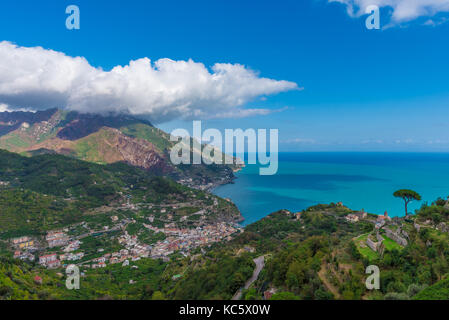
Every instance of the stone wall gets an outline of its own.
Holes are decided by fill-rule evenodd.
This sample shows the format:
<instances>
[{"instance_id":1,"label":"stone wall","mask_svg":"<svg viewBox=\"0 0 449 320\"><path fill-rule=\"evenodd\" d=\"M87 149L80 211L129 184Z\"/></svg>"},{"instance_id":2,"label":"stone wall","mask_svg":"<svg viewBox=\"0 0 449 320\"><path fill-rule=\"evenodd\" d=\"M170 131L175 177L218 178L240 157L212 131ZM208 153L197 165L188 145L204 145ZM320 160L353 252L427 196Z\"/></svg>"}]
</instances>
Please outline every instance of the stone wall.
<instances>
[{"instance_id":1,"label":"stone wall","mask_svg":"<svg viewBox=\"0 0 449 320\"><path fill-rule=\"evenodd\" d=\"M384 240L384 239L378 232L376 236L376 237L379 242L385 241Z\"/></svg>"},{"instance_id":2,"label":"stone wall","mask_svg":"<svg viewBox=\"0 0 449 320\"><path fill-rule=\"evenodd\" d=\"M368 236L366 243L370 249L371 248L373 251L377 252L377 243L373 242Z\"/></svg>"},{"instance_id":3,"label":"stone wall","mask_svg":"<svg viewBox=\"0 0 449 320\"><path fill-rule=\"evenodd\" d=\"M387 237L391 239L397 243L403 246L407 246L408 243L406 239L402 237L398 234L394 232L390 229L388 228L383 229L385 230Z\"/></svg>"}]
</instances>

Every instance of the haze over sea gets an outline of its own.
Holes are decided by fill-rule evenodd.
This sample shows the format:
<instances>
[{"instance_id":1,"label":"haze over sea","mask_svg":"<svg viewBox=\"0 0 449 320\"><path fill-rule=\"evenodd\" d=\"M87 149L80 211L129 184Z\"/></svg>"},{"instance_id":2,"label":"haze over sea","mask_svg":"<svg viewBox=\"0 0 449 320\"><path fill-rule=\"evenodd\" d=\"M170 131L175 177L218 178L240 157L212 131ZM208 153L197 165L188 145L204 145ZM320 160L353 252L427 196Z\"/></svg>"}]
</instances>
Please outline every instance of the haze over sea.
<instances>
[{"instance_id":1,"label":"haze over sea","mask_svg":"<svg viewBox=\"0 0 449 320\"><path fill-rule=\"evenodd\" d=\"M254 222L277 210L286 209L293 211L299 211L319 203L343 202L347 206L355 210L365 209L369 213L382 214L386 211L392 216L405 216L403 200L392 197L393 192L399 189L413 189L422 195L423 200L419 202L414 202L409 205L409 212L413 213L426 201L430 203L439 197L446 198L449 194L449 153L347 153L279 153L279 169L277 175L271 176L259 176L259 165L249 165L241 171L236 174L237 178L234 184L223 185L215 189L214 193L222 197L229 198L237 205L245 219L244 225Z\"/></svg>"}]
</instances>

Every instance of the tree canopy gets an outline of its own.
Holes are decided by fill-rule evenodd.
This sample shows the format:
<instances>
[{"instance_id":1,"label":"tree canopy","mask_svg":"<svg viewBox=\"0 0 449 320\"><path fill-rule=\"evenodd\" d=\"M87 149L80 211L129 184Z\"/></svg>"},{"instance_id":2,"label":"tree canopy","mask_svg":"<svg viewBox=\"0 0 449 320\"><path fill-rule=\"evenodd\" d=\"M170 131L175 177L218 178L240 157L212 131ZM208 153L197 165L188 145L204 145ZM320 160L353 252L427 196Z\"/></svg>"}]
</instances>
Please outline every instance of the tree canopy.
<instances>
[{"instance_id":1,"label":"tree canopy","mask_svg":"<svg viewBox=\"0 0 449 320\"><path fill-rule=\"evenodd\" d=\"M406 189L402 189L395 192L394 192L393 196L398 198L402 198L404 200L405 204L405 212L406 216L408 215L408 211L407 207L410 202L414 200L420 201L421 199L421 195L418 193L412 190Z\"/></svg>"}]
</instances>

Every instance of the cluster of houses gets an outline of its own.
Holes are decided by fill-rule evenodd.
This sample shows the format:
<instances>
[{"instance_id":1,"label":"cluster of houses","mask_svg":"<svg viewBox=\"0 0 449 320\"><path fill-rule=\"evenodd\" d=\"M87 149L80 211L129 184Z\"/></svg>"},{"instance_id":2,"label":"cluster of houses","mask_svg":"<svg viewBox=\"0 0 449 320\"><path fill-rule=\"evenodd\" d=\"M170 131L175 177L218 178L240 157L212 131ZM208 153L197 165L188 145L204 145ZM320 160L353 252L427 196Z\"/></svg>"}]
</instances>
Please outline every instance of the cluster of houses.
<instances>
[{"instance_id":1,"label":"cluster of houses","mask_svg":"<svg viewBox=\"0 0 449 320\"><path fill-rule=\"evenodd\" d=\"M46 267L50 269L54 269L59 267L61 266L61 262L58 258L58 257L57 253L54 253L45 255L39 257L39 264Z\"/></svg>"},{"instance_id":2,"label":"cluster of houses","mask_svg":"<svg viewBox=\"0 0 449 320\"><path fill-rule=\"evenodd\" d=\"M137 261L143 258L147 258L149 255L151 250L151 246L139 243L137 236L131 236L125 231L124 235L119 237L118 242L125 247L119 251L111 253L107 253L100 257L96 258L91 261L91 265L85 265L93 269L103 268L107 266L107 263L112 264L117 264L121 263L123 267L129 265L129 260L133 261Z\"/></svg>"},{"instance_id":3,"label":"cluster of houses","mask_svg":"<svg viewBox=\"0 0 449 320\"><path fill-rule=\"evenodd\" d=\"M35 257L34 252L38 250L37 249L35 242L32 238L27 236L25 236L21 237L15 238L11 240L12 247L15 249L14 252L14 258L17 259L23 260L34 261Z\"/></svg>"},{"instance_id":4,"label":"cluster of houses","mask_svg":"<svg viewBox=\"0 0 449 320\"><path fill-rule=\"evenodd\" d=\"M186 255L191 250L201 246L205 246L226 239L230 239L231 236L239 230L235 227L225 222L221 222L212 225L208 225L191 229L179 229L173 224L166 224L164 228L159 228L149 225L143 225L147 228L157 233L160 232L164 233L168 237L163 241L159 241L151 250L151 257L156 258L161 258L166 257L176 251L181 250Z\"/></svg>"},{"instance_id":5,"label":"cluster of houses","mask_svg":"<svg viewBox=\"0 0 449 320\"><path fill-rule=\"evenodd\" d=\"M60 231L52 231L47 234L45 239L48 244L48 248L52 248L67 245L63 250L64 254L59 255L56 253L47 254L39 256L39 264L40 264L48 268L55 268L60 267L62 261L74 261L82 259L84 257L84 253L80 252L74 253L73 252L79 249L80 241L75 241L68 243L69 239L65 233ZM36 258L36 252L39 250L37 241L29 236L24 236L12 239L11 240L11 245L14 249L14 258L33 262Z\"/></svg>"},{"instance_id":6,"label":"cluster of houses","mask_svg":"<svg viewBox=\"0 0 449 320\"><path fill-rule=\"evenodd\" d=\"M106 263L108 260L108 256L109 258L110 254L106 254L105 256L97 258L92 261L91 267L92 269L105 268L107 266Z\"/></svg>"},{"instance_id":7,"label":"cluster of houses","mask_svg":"<svg viewBox=\"0 0 449 320\"><path fill-rule=\"evenodd\" d=\"M37 255L39 264L50 269L58 268L69 262L76 261L87 268L103 268L110 264L116 264L129 265L129 261L136 261L142 258L153 258L168 261L170 255L178 251L185 256L189 255L191 250L202 246L206 246L224 239L231 239L231 235L237 232L240 228L229 223L223 222L212 224L202 224L194 229L182 228L175 223L168 213L168 222L161 229L152 225L155 219L153 215L148 217L149 224L143 224L148 230L164 233L167 238L152 245L139 243L138 237L129 235L124 226L135 221L126 219L119 222L118 216L111 216L112 222L119 223L116 230L122 229L123 233L118 238L118 242L124 247L120 251L104 254L100 257L86 261L86 254L80 251L81 237L92 235L92 231L76 238L68 236L68 229L58 230L48 232L39 248L35 247L35 241L29 237L23 237L12 239L12 246L17 249L13 257L33 261ZM169 212L168 210L178 208L174 204L166 208L160 207L160 213L164 214ZM202 216L206 215L206 210L204 209L193 214ZM218 200L213 197L213 206L218 206ZM35 254L38 250L42 251L48 249L47 253Z\"/></svg>"},{"instance_id":8,"label":"cluster of houses","mask_svg":"<svg viewBox=\"0 0 449 320\"><path fill-rule=\"evenodd\" d=\"M230 239L231 235L238 231L239 229L227 223L221 222L213 225L207 225L193 229L181 229L177 228L175 223L166 224L163 228L158 228L151 225L144 224L145 227L157 233L160 232L164 233L167 237L164 241L159 241L153 246L145 244L139 243L137 236L131 236L126 231L118 238L118 242L125 248L117 252L107 253L100 257L89 261L90 264L85 267L98 268L106 267L107 263L112 264L120 263L123 265L130 261L136 261L142 258L161 258L168 261L168 256L178 251L187 256L190 250L202 246L208 245L226 238ZM65 262L82 260L85 256L85 252L78 252L82 241L76 240L71 240L64 231L51 231L46 235L45 239L48 244L47 248L64 247L61 254L55 253L51 253L39 256L39 264L50 269L61 267ZM13 246L24 251L17 250L14 257L34 261L35 255L24 250L30 249L37 250L34 246L34 240L29 237L22 237L20 238L12 239Z\"/></svg>"},{"instance_id":9,"label":"cluster of houses","mask_svg":"<svg viewBox=\"0 0 449 320\"><path fill-rule=\"evenodd\" d=\"M148 257L148 253L141 253L143 252L138 253L134 250L122 249L120 251L112 253L108 253L98 258L92 260L92 264L89 266L93 269L103 268L107 266L107 263L112 264L122 264L122 266L129 266L129 261L137 261L144 257Z\"/></svg>"},{"instance_id":10,"label":"cluster of houses","mask_svg":"<svg viewBox=\"0 0 449 320\"><path fill-rule=\"evenodd\" d=\"M21 237L12 239L12 244L20 249L28 248L34 246L34 240L27 236L25 236Z\"/></svg>"},{"instance_id":11,"label":"cluster of houses","mask_svg":"<svg viewBox=\"0 0 449 320\"><path fill-rule=\"evenodd\" d=\"M378 215L377 219L376 220L375 225L376 229L380 230L380 229L386 225L386 223L391 221L392 220L389 216L387 211L385 211L384 215Z\"/></svg>"},{"instance_id":12,"label":"cluster of houses","mask_svg":"<svg viewBox=\"0 0 449 320\"><path fill-rule=\"evenodd\" d=\"M84 256L84 252L79 252L73 253L79 249L81 242L77 240L70 242L70 240L66 233L62 231L51 231L47 233L45 240L46 240L48 244L48 248L52 248L66 246L62 251L65 253L59 255L56 253L47 254L39 257L39 264L46 267L50 269L58 268L62 265L63 261L74 261L81 260Z\"/></svg>"},{"instance_id":13,"label":"cluster of houses","mask_svg":"<svg viewBox=\"0 0 449 320\"><path fill-rule=\"evenodd\" d=\"M58 255L57 253L53 253L45 255L39 257L39 264L48 268L51 269L57 268L61 266L64 261L68 261L67 262L80 260L86 255L82 252L79 252L75 253L69 252L71 253L66 253Z\"/></svg>"},{"instance_id":14,"label":"cluster of houses","mask_svg":"<svg viewBox=\"0 0 449 320\"><path fill-rule=\"evenodd\" d=\"M117 258L117 263L121 262L125 259L129 258L135 261L140 257L148 257L151 247L150 245L143 244L139 243L137 236L131 236L125 231L124 235L119 238L119 243L124 245L125 249L120 250L120 252L112 254L112 258Z\"/></svg>"},{"instance_id":15,"label":"cluster of houses","mask_svg":"<svg viewBox=\"0 0 449 320\"><path fill-rule=\"evenodd\" d=\"M367 218L367 214L362 208L362 211L349 214L344 218L349 222L353 223L358 222L363 219Z\"/></svg>"},{"instance_id":16,"label":"cluster of houses","mask_svg":"<svg viewBox=\"0 0 449 320\"><path fill-rule=\"evenodd\" d=\"M69 240L69 238L64 232L60 231L52 231L48 233L46 237L46 241L48 242L48 247L51 248L63 246L67 244Z\"/></svg>"},{"instance_id":17,"label":"cluster of houses","mask_svg":"<svg viewBox=\"0 0 449 320\"><path fill-rule=\"evenodd\" d=\"M85 256L84 252L80 252L76 253L66 253L59 256L61 261L75 261L80 260Z\"/></svg>"},{"instance_id":18,"label":"cluster of houses","mask_svg":"<svg viewBox=\"0 0 449 320\"><path fill-rule=\"evenodd\" d=\"M74 240L76 241L69 242L67 246L62 250L67 253L69 252L72 252L78 250L81 244L82 243L78 240Z\"/></svg>"},{"instance_id":19,"label":"cluster of houses","mask_svg":"<svg viewBox=\"0 0 449 320\"><path fill-rule=\"evenodd\" d=\"M14 251L14 259L20 259L20 260L33 262L35 259L35 255L28 251L23 251L18 250Z\"/></svg>"},{"instance_id":20,"label":"cluster of houses","mask_svg":"<svg viewBox=\"0 0 449 320\"><path fill-rule=\"evenodd\" d=\"M345 216L345 218L348 222L355 223L368 218L368 216L367 212L363 209L361 211L352 213ZM392 220L389 216L387 211L382 215L378 215L375 221L374 222L377 230L381 228L388 222Z\"/></svg>"},{"instance_id":21,"label":"cluster of houses","mask_svg":"<svg viewBox=\"0 0 449 320\"><path fill-rule=\"evenodd\" d=\"M65 253L59 255L56 253L47 254L39 257L39 263L47 268L52 269L60 267L64 261L75 261L80 260L86 255L82 252L73 252L78 250L80 246L81 242L79 240L69 241L69 237L62 231L51 231L47 233L46 238L45 238L48 244L48 248L53 248L58 247L65 246L63 250L61 250Z\"/></svg>"}]
</instances>

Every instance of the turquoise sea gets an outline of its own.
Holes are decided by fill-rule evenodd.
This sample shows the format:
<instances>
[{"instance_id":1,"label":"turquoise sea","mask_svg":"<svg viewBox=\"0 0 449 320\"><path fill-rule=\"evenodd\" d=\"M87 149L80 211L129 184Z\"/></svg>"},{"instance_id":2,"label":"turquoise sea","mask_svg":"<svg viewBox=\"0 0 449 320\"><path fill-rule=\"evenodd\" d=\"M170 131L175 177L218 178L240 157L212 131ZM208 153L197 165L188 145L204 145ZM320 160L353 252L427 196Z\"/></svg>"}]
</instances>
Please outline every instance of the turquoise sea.
<instances>
[{"instance_id":1,"label":"turquoise sea","mask_svg":"<svg viewBox=\"0 0 449 320\"><path fill-rule=\"evenodd\" d=\"M273 176L259 176L259 165L250 165L236 174L235 184L224 185L215 189L214 193L222 197L229 198L237 205L245 219L244 225L257 221L272 212L282 209L298 211L319 203L343 202L347 206L356 210L364 209L371 213L382 214L386 211L392 216L403 216L405 212L402 200L394 198L392 195L395 190L406 188L415 190L422 195L424 201L411 203L408 210L412 213L426 201L430 203L439 197L446 198L449 194L449 153L280 153L279 158L279 169L277 174Z\"/></svg>"}]
</instances>

